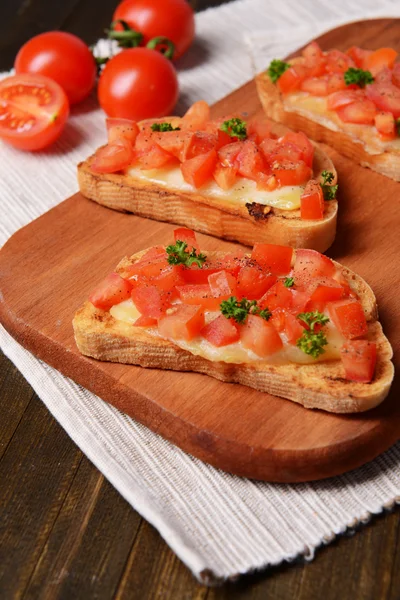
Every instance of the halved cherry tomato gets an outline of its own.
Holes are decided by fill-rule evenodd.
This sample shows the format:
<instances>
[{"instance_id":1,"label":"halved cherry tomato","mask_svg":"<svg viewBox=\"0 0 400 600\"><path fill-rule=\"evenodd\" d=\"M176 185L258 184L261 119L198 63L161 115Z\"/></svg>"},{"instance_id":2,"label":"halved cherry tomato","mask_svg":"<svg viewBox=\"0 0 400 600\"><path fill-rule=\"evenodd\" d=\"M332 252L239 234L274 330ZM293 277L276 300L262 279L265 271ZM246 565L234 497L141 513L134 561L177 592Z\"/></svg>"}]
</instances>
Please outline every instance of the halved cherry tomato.
<instances>
[{"instance_id":1,"label":"halved cherry tomato","mask_svg":"<svg viewBox=\"0 0 400 600\"><path fill-rule=\"evenodd\" d=\"M316 180L310 180L307 184L301 196L301 205L300 210L301 218L311 220L322 219L324 214L324 198L321 186Z\"/></svg>"},{"instance_id":2,"label":"halved cherry tomato","mask_svg":"<svg viewBox=\"0 0 400 600\"><path fill-rule=\"evenodd\" d=\"M314 278L323 276L332 277L335 273L335 265L328 257L314 250L308 249L297 249L293 271L293 276L296 285L305 285Z\"/></svg>"},{"instance_id":3,"label":"halved cherry tomato","mask_svg":"<svg viewBox=\"0 0 400 600\"><path fill-rule=\"evenodd\" d=\"M366 86L366 95L375 105L379 110L392 113L395 118L400 117L400 89L396 86L392 84L371 84Z\"/></svg>"},{"instance_id":4,"label":"halved cherry tomato","mask_svg":"<svg viewBox=\"0 0 400 600\"><path fill-rule=\"evenodd\" d=\"M134 155L132 144L125 138L121 137L121 138L98 149L95 154L92 162L90 166L91 170L98 173L113 173L124 169L132 163Z\"/></svg>"},{"instance_id":5,"label":"halved cherry tomato","mask_svg":"<svg viewBox=\"0 0 400 600\"><path fill-rule=\"evenodd\" d=\"M96 287L89 296L89 300L97 309L108 310L114 305L126 300L131 296L132 284L117 273L111 273L99 284Z\"/></svg>"},{"instance_id":6,"label":"halved cherry tomato","mask_svg":"<svg viewBox=\"0 0 400 600\"><path fill-rule=\"evenodd\" d=\"M214 346L219 347L234 343L239 340L240 336L239 329L234 321L225 317L221 314L202 329L200 334Z\"/></svg>"},{"instance_id":7,"label":"halved cherry tomato","mask_svg":"<svg viewBox=\"0 0 400 600\"><path fill-rule=\"evenodd\" d=\"M376 75L382 68L387 67L391 69L393 66L396 58L398 54L394 49L390 48L380 48L369 55L365 59L365 69L370 71L372 75Z\"/></svg>"},{"instance_id":8,"label":"halved cherry tomato","mask_svg":"<svg viewBox=\"0 0 400 600\"><path fill-rule=\"evenodd\" d=\"M178 292L179 296L183 303L190 305L197 305L209 310L218 310L222 299L227 299L228 295L224 298L215 298L212 292L209 284L186 284L185 285L181 285L176 288Z\"/></svg>"},{"instance_id":9,"label":"halved cherry tomato","mask_svg":"<svg viewBox=\"0 0 400 600\"><path fill-rule=\"evenodd\" d=\"M328 85L328 76L324 77L308 77L303 80L300 86L301 90L310 94L314 96L327 96L329 92Z\"/></svg>"},{"instance_id":10,"label":"halved cherry tomato","mask_svg":"<svg viewBox=\"0 0 400 600\"><path fill-rule=\"evenodd\" d=\"M34 151L43 149L53 143L60 135L63 129L69 113L68 100L64 91L58 84L45 76L25 74L8 77L0 81L0 138L13 146L22 150Z\"/></svg>"},{"instance_id":11,"label":"halved cherry tomato","mask_svg":"<svg viewBox=\"0 0 400 600\"><path fill-rule=\"evenodd\" d=\"M375 343L364 340L355 340L351 341L347 341L340 350L341 358L345 371L346 379L353 381L368 383L373 379L376 363L376 357L377 351Z\"/></svg>"},{"instance_id":12,"label":"halved cherry tomato","mask_svg":"<svg viewBox=\"0 0 400 600\"><path fill-rule=\"evenodd\" d=\"M140 130L136 122L127 119L107 118L106 120L106 124L108 136L108 144L119 141L122 138L126 139L133 144L134 144L138 134Z\"/></svg>"},{"instance_id":13,"label":"halved cherry tomato","mask_svg":"<svg viewBox=\"0 0 400 600\"><path fill-rule=\"evenodd\" d=\"M309 180L312 174L312 170L302 160L296 161L287 160L275 161L271 166L272 168L272 172L281 186L299 185Z\"/></svg>"},{"instance_id":14,"label":"halved cherry tomato","mask_svg":"<svg viewBox=\"0 0 400 600\"><path fill-rule=\"evenodd\" d=\"M279 78L277 82L277 86L282 94L285 94L296 91L300 89L301 82L307 77L307 68L302 65L293 65L285 71Z\"/></svg>"},{"instance_id":15,"label":"halved cherry tomato","mask_svg":"<svg viewBox=\"0 0 400 600\"><path fill-rule=\"evenodd\" d=\"M291 247L279 245L260 243L256 243L253 248L251 255L251 258L254 260L270 273L277 275L285 275L290 272L293 254L293 250Z\"/></svg>"},{"instance_id":16,"label":"halved cherry tomato","mask_svg":"<svg viewBox=\"0 0 400 600\"><path fill-rule=\"evenodd\" d=\"M237 179L237 167L225 167L220 164L217 164L213 174L213 176L218 186L222 189L226 191L232 188L235 183Z\"/></svg>"},{"instance_id":17,"label":"halved cherry tomato","mask_svg":"<svg viewBox=\"0 0 400 600\"><path fill-rule=\"evenodd\" d=\"M306 135L302 132L287 132L279 142L284 143L289 142L297 146L301 150L301 154L300 159L304 161L307 166L312 167L313 160L315 148Z\"/></svg>"},{"instance_id":18,"label":"halved cherry tomato","mask_svg":"<svg viewBox=\"0 0 400 600\"><path fill-rule=\"evenodd\" d=\"M144 285L146 286L133 287L131 294L132 299L135 305L141 314L147 317L158 319L164 314L170 305L171 295L170 293L162 291L156 285Z\"/></svg>"},{"instance_id":19,"label":"halved cherry tomato","mask_svg":"<svg viewBox=\"0 0 400 600\"><path fill-rule=\"evenodd\" d=\"M278 352L283 347L283 343L278 333L272 324L258 316L250 314L247 318L245 324L241 326L240 335L241 342L244 347L251 350L259 356L266 357Z\"/></svg>"},{"instance_id":20,"label":"halved cherry tomato","mask_svg":"<svg viewBox=\"0 0 400 600\"><path fill-rule=\"evenodd\" d=\"M236 296L237 290L237 283L235 277L227 271L223 270L222 271L209 275L208 280L212 295L216 298Z\"/></svg>"},{"instance_id":21,"label":"halved cherry tomato","mask_svg":"<svg viewBox=\"0 0 400 600\"><path fill-rule=\"evenodd\" d=\"M375 125L380 136L385 140L391 140L396 138L397 136L395 120L393 114L389 112L379 112L375 117Z\"/></svg>"},{"instance_id":22,"label":"halved cherry tomato","mask_svg":"<svg viewBox=\"0 0 400 600\"><path fill-rule=\"evenodd\" d=\"M199 245L194 231L190 229L182 227L183 228L178 228L174 230L174 237L175 245L178 240L185 242L188 246L187 250L191 251L192 249L199 250Z\"/></svg>"},{"instance_id":23,"label":"halved cherry tomato","mask_svg":"<svg viewBox=\"0 0 400 600\"><path fill-rule=\"evenodd\" d=\"M265 293L277 280L276 275L272 275L265 273L261 267L256 264L254 265L245 265L240 270L237 277L237 291L239 298L246 298L250 300L256 299L257 300L262 297Z\"/></svg>"},{"instance_id":24,"label":"halved cherry tomato","mask_svg":"<svg viewBox=\"0 0 400 600\"><path fill-rule=\"evenodd\" d=\"M189 129L193 131L203 130L210 119L210 107L205 101L201 100L194 103L188 110L185 114L182 119L182 125L185 129Z\"/></svg>"},{"instance_id":25,"label":"halved cherry tomato","mask_svg":"<svg viewBox=\"0 0 400 600\"><path fill-rule=\"evenodd\" d=\"M364 312L361 303L357 300L350 298L348 299L340 300L336 302L328 303L327 308L335 325L343 336L350 339L356 338L366 334L368 332L368 328Z\"/></svg>"},{"instance_id":26,"label":"halved cherry tomato","mask_svg":"<svg viewBox=\"0 0 400 600\"><path fill-rule=\"evenodd\" d=\"M337 110L349 104L365 99L365 90L344 90L342 91L338 91L330 94L327 100L327 106L328 110Z\"/></svg>"},{"instance_id":27,"label":"halved cherry tomato","mask_svg":"<svg viewBox=\"0 0 400 600\"><path fill-rule=\"evenodd\" d=\"M168 313L159 319L158 324L158 328L161 336L174 339L183 339L189 341L198 335L204 326L204 312L202 307L194 305L180 304L169 309Z\"/></svg>"},{"instance_id":28,"label":"halved cherry tomato","mask_svg":"<svg viewBox=\"0 0 400 600\"><path fill-rule=\"evenodd\" d=\"M199 188L209 181L212 177L217 161L217 154L215 150L211 150L210 152L195 157L187 160L181 163L181 170L184 180L196 188Z\"/></svg>"},{"instance_id":29,"label":"halved cherry tomato","mask_svg":"<svg viewBox=\"0 0 400 600\"><path fill-rule=\"evenodd\" d=\"M361 101L355 102L347 105L337 110L337 114L342 121L350 123L363 124L370 125L374 123L376 112L376 105L371 101L367 99Z\"/></svg>"},{"instance_id":30,"label":"halved cherry tomato","mask_svg":"<svg viewBox=\"0 0 400 600\"><path fill-rule=\"evenodd\" d=\"M258 302L259 306L263 309L268 309L272 311L278 308L284 308L289 310L292 306L293 298L290 289L284 286L282 280L278 280L262 297Z\"/></svg>"}]
</instances>

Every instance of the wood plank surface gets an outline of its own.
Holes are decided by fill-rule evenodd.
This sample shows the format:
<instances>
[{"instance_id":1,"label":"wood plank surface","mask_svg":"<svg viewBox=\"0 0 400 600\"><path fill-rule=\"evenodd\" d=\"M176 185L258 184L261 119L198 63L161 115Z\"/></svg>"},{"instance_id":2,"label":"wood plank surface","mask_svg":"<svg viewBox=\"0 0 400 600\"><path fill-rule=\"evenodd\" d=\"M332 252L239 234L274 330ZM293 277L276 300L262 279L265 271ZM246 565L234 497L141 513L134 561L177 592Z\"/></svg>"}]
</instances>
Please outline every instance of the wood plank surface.
<instances>
[{"instance_id":1,"label":"wood plank surface","mask_svg":"<svg viewBox=\"0 0 400 600\"><path fill-rule=\"evenodd\" d=\"M0 488L5 489L19 478L24 484L24 518L21 520L21 506L18 502L6 503L0 500L0 564L7 562L8 568L2 570L0 576L0 598L7 600L17 598L114 598L119 593L121 597L133 599L224 599L321 600L337 600L339 593L341 600L400 600L400 511L374 520L367 528L363 528L354 536L340 538L335 544L318 551L314 562L274 568L266 574L256 574L216 589L207 589L197 583L152 527L143 521L105 480L102 486L106 492L108 511L114 512L113 525L106 535L100 535L104 513L99 508L105 497L97 494L91 520L90 545L80 546L84 536L79 537L73 569L61 553L49 579L44 552L50 534L58 528L66 533L75 520L80 521L82 532L87 526L84 512L64 510L62 505L77 502L76 507L85 497L88 480L94 481L98 471L76 447L47 411L19 372L4 356L0 354L0 455L8 449L8 468L2 471ZM0 70L9 69L18 46L33 35L48 28L60 27L79 34L91 44L101 35L117 0L76 0L66 21L58 20L57 15L66 3L54 0L52 18L43 25L43 19L26 19L23 28L16 28L15 24L25 10L42 16L49 7L48 0L3 0L0 4ZM121 535L121 523L126 523L127 515L135 515L140 523L140 537L132 528L131 549L125 544L112 548L119 558L108 563L109 579L115 582L115 586L96 587L98 569L97 558L101 553L106 554L111 540ZM43 431L38 418L30 431L33 440L25 435L18 435L18 444L10 445L12 438L24 424L22 416L29 405L31 410L30 416L37 414L54 427L50 442L55 461L38 461L34 445ZM80 455L78 470L84 469L85 476L76 476L60 506L58 496L43 505L48 483L53 478L55 467L67 474L70 462L64 460L71 452ZM42 552L36 552L37 537L29 532L45 511L51 513L53 526L43 527ZM204 0L192 2L199 9L223 2ZM119 591L120 564L124 564L124 591ZM37 479L40 473L42 486L38 495ZM61 514L65 516L63 526L57 525ZM375 36L385 29L377 26ZM140 575L144 570L151 580ZM20 568L25 560L25 569Z\"/></svg>"}]
</instances>

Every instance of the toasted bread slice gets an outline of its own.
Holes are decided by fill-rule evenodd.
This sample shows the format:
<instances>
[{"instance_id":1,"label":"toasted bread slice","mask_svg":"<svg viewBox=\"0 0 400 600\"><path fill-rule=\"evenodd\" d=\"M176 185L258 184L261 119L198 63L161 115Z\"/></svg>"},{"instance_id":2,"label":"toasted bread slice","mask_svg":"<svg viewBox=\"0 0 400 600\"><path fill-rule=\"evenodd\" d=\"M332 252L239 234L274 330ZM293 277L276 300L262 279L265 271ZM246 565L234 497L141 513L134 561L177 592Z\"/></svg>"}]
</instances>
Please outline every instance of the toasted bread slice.
<instances>
[{"instance_id":1,"label":"toasted bread slice","mask_svg":"<svg viewBox=\"0 0 400 600\"><path fill-rule=\"evenodd\" d=\"M387 395L393 378L392 349L378 321L376 299L371 289L363 279L342 266L344 275L362 303L368 324L368 339L377 343L377 361L374 379L369 383L358 383L345 380L341 361L318 362L310 365L290 364L272 364L264 361L242 364L236 364L211 361L182 349L170 341L149 333L144 329L113 318L109 312L97 309L88 301L76 312L73 322L75 338L79 351L85 355L99 360L138 365L145 367L183 371L193 371L214 377L222 381L238 383L297 402L308 408L315 408L338 413L364 412L381 403ZM123 259L116 270L121 274L127 266L140 258L144 251L131 257ZM210 257L219 254L209 252Z\"/></svg>"},{"instance_id":2,"label":"toasted bread slice","mask_svg":"<svg viewBox=\"0 0 400 600\"><path fill-rule=\"evenodd\" d=\"M336 127L334 123L329 123L322 117L317 121L315 115L306 114L300 109L296 110L295 105L288 106L279 90L266 73L260 73L255 79L259 97L266 116L297 131L302 131L310 138L318 142L322 142L334 148L340 153L350 158L362 166L367 167L392 179L400 182L400 151L387 151L371 153L362 140ZM301 62L300 58L290 62Z\"/></svg>"},{"instance_id":3,"label":"toasted bread slice","mask_svg":"<svg viewBox=\"0 0 400 600\"><path fill-rule=\"evenodd\" d=\"M143 217L169 222L188 227L197 231L225 239L233 240L251 246L256 242L264 242L302 248L310 248L323 252L332 244L335 237L338 205L336 199L325 203L324 218L319 220L305 220L300 218L300 210L282 210L250 202L246 206L230 201L227 191L227 201L202 195L200 190L195 190L191 193L178 191L121 173L117 174L99 174L92 171L90 167L93 156L78 165L78 179L81 193L88 198L115 210L130 212ZM327 170L334 174L332 185L337 181L336 171L331 159L315 144L313 175L318 180L322 171ZM272 123L272 132L279 137L289 130L280 124Z\"/></svg>"}]
</instances>

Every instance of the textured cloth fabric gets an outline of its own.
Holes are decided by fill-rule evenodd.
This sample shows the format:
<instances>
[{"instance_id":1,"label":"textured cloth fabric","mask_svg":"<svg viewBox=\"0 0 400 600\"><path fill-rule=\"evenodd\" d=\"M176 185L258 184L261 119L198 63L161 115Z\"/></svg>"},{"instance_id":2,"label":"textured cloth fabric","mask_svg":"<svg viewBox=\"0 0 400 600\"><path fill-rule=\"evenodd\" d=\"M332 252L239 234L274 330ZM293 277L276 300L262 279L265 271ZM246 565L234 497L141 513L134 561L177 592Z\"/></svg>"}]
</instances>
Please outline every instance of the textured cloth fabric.
<instances>
[{"instance_id":1,"label":"textured cloth fabric","mask_svg":"<svg viewBox=\"0 0 400 600\"><path fill-rule=\"evenodd\" d=\"M317 547L330 541L337 535L400 501L400 443L374 461L351 473L317 483L289 485L261 483L232 476L217 470L191 457L38 360L16 343L4 330L0 328L0 343L3 350L24 375L51 412L81 449L132 506L157 529L172 549L202 582L211 583L293 559L301 555L311 560ZM179 62L181 97L177 110L181 112L196 99L202 98L212 103L247 81L272 58L283 56L321 32L346 21L377 16L400 16L398 0L381 0L378 7L375 0L314 0L277 2L273 0L238 0L233 3L197 14L197 41L191 52ZM87 157L105 138L104 117L93 99L74 109L64 135L52 149L35 154L24 154L0 144L1 205L0 240L1 245L15 231L76 191L76 164ZM109 43L103 40L97 44L98 54L109 52Z\"/></svg>"}]
</instances>

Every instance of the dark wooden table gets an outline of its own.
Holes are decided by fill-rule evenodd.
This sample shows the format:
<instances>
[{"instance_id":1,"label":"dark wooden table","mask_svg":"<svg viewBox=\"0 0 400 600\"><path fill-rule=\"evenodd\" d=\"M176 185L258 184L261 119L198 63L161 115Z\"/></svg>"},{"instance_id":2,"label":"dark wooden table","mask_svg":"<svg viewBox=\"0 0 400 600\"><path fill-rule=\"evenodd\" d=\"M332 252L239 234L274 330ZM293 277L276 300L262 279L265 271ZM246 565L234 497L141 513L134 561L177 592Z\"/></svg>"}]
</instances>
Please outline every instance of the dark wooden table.
<instances>
[{"instance_id":1,"label":"dark wooden table","mask_svg":"<svg viewBox=\"0 0 400 600\"><path fill-rule=\"evenodd\" d=\"M329 547L319 550L313 562L275 568L263 574L244 577L238 582L212 589L201 586L171 551L156 531L131 508L80 451L53 418L15 367L1 354L0 359L0 599L7 600L19 598L108 599L112 598L194 600L212 599L333 600L400 600L400 511L377 518L353 536L341 538ZM49 29L65 29L80 36L90 44L95 42L109 22L117 0L0 0L0 70L10 69L19 46L33 35ZM192 0L195 10L224 3L220 0Z\"/></svg>"}]
</instances>

